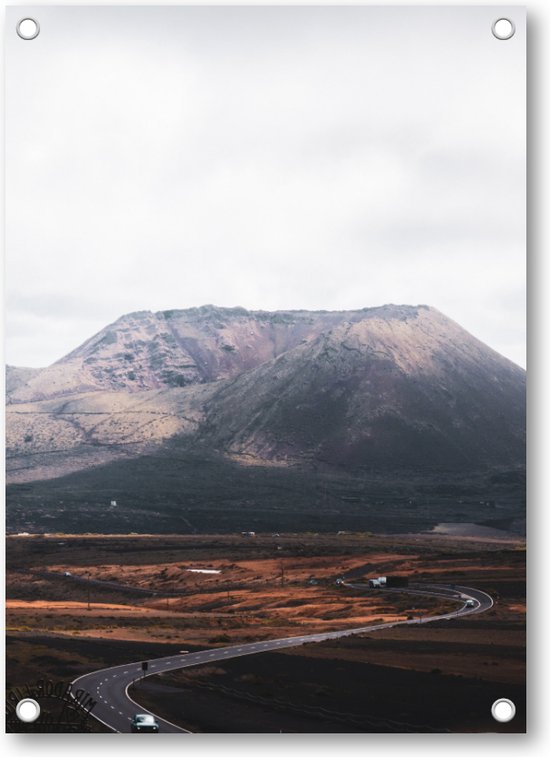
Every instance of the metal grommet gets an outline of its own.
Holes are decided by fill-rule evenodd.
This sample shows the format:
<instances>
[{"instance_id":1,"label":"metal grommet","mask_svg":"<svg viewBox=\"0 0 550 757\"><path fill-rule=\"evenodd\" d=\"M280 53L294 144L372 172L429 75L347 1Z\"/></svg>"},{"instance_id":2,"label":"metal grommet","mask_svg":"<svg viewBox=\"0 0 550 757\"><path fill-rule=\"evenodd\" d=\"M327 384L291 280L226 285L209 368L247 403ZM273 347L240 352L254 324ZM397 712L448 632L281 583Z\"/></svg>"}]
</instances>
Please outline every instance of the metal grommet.
<instances>
[{"instance_id":1,"label":"metal grommet","mask_svg":"<svg viewBox=\"0 0 550 757\"><path fill-rule=\"evenodd\" d=\"M494 36L500 40L508 40L514 35L516 30L514 22L510 19L503 17L499 17L493 23L491 29Z\"/></svg>"},{"instance_id":2,"label":"metal grommet","mask_svg":"<svg viewBox=\"0 0 550 757\"><path fill-rule=\"evenodd\" d=\"M510 699L502 698L494 702L491 708L491 713L494 719L500 722L505 723L511 721L514 717L516 713L516 708L514 703Z\"/></svg>"},{"instance_id":3,"label":"metal grommet","mask_svg":"<svg viewBox=\"0 0 550 757\"><path fill-rule=\"evenodd\" d=\"M16 714L20 721L27 723L34 722L40 716L41 708L37 701L31 698L26 698L19 701L16 707Z\"/></svg>"},{"instance_id":4,"label":"metal grommet","mask_svg":"<svg viewBox=\"0 0 550 757\"><path fill-rule=\"evenodd\" d=\"M36 19L29 17L25 17L18 22L16 26L16 31L19 37L24 40L33 40L40 34L40 27L39 23Z\"/></svg>"}]
</instances>

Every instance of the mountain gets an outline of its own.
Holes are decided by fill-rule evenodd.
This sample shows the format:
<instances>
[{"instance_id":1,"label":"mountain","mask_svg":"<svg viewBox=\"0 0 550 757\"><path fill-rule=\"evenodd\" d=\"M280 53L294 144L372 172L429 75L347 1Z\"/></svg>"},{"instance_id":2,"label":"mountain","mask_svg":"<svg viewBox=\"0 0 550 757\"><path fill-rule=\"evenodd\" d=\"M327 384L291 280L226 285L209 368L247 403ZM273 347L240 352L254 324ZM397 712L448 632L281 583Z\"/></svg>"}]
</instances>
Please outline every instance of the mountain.
<instances>
[{"instance_id":1,"label":"mountain","mask_svg":"<svg viewBox=\"0 0 550 757\"><path fill-rule=\"evenodd\" d=\"M24 385L33 378L40 373L41 369L35 368L16 367L7 365L6 368L5 378L6 382L6 394L8 398L15 390Z\"/></svg>"},{"instance_id":2,"label":"mountain","mask_svg":"<svg viewBox=\"0 0 550 757\"><path fill-rule=\"evenodd\" d=\"M308 459L333 464L372 469L472 469L489 465L513 465L523 462L525 435L525 372L487 347L440 313L432 308L386 307L366 312L361 320L339 323L333 329L222 385L208 402L200 436L211 446L253 459L284 460Z\"/></svg>"},{"instance_id":3,"label":"mountain","mask_svg":"<svg viewBox=\"0 0 550 757\"><path fill-rule=\"evenodd\" d=\"M76 349L49 367L30 373L26 381L22 371L33 370L11 368L11 374L21 373L21 377L8 386L8 403L34 402L55 397L64 397L80 393L105 390L135 392L151 389L178 387L211 382L236 376L286 352L302 342L312 339L346 319L359 320L364 311L338 312L280 311L276 312L248 311L242 308L223 308L205 306L198 308L157 312L144 311L127 314L102 330Z\"/></svg>"},{"instance_id":4,"label":"mountain","mask_svg":"<svg viewBox=\"0 0 550 757\"><path fill-rule=\"evenodd\" d=\"M73 503L75 528L95 531L94 518L77 503L124 500L133 515L104 514L108 528L149 528L145 512L156 506L155 519L168 518L164 528L181 529L184 508L196 508L195 521L203 524L212 507L208 528L225 521L229 530L247 513L275 512L260 524L274 529L284 508L307 514L320 507L320 496L335 523L345 501L347 518L382 518L367 509L384 502L384 518L395 512L387 502L414 502L434 491L440 503L473 501L453 515L477 520L469 509L499 496L513 514L522 509L525 454L525 372L480 342L450 319L429 306L387 306L340 312L281 311L272 313L214 306L156 313L145 311L124 316L50 367L38 370L10 369L8 385L7 448L8 508L25 531L37 525L51 508L67 517L67 502ZM402 524L404 505L396 505Z\"/></svg>"}]
</instances>

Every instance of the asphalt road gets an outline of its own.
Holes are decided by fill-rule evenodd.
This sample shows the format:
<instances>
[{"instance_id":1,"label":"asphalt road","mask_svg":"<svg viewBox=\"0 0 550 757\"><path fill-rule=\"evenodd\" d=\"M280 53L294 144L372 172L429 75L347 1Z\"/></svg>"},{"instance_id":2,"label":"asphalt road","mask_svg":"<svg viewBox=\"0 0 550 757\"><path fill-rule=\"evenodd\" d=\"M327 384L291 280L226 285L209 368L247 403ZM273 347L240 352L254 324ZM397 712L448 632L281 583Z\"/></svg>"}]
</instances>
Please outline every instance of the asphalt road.
<instances>
[{"instance_id":1,"label":"asphalt road","mask_svg":"<svg viewBox=\"0 0 550 757\"><path fill-rule=\"evenodd\" d=\"M349 629L229 646L186 654L148 660L146 676L227 659L281 649L394 627L398 625L413 625L460 617L489 610L493 605L493 599L483 591L469 587L424 584L410 586L406 589L386 589L382 591L428 595L453 600L459 605L456 611L440 615L366 626ZM141 661L108 668L81 676L73 682L73 690L83 689L97 701L92 713L95 718L114 731L125 733L130 732L130 721L135 714L151 712L129 698L128 687L143 674ZM191 733L152 712L159 724L161 733ZM343 582L343 587L357 591L374 591L359 583ZM465 606L468 599L474 600L474 607Z\"/></svg>"}]
</instances>

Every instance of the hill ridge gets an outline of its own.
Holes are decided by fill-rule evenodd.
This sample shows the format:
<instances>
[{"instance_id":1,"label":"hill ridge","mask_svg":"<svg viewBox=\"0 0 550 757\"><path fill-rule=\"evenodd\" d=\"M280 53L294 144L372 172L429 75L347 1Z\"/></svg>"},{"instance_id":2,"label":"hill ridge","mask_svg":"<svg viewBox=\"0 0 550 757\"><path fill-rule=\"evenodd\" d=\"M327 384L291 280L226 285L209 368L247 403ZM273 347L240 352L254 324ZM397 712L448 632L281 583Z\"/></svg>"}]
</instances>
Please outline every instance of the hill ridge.
<instances>
[{"instance_id":1,"label":"hill ridge","mask_svg":"<svg viewBox=\"0 0 550 757\"><path fill-rule=\"evenodd\" d=\"M166 455L173 441L186 456L192 449L257 466L336 465L350 470L409 471L494 469L525 465L525 371L489 348L435 308L392 304L352 311L258 311L210 306L174 311L138 311L121 316L52 366L32 372L11 368L7 428L8 480L19 481L47 478L145 454Z\"/></svg>"}]
</instances>

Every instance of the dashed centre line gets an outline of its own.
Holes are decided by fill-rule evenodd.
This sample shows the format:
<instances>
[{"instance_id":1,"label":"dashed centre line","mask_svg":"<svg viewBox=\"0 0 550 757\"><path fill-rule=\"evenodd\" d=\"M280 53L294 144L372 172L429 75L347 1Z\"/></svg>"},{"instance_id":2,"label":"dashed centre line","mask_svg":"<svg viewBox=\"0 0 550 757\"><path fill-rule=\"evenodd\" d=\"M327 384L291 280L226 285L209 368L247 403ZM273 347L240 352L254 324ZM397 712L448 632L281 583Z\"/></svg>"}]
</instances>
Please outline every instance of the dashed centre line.
<instances>
[{"instance_id":1,"label":"dashed centre line","mask_svg":"<svg viewBox=\"0 0 550 757\"><path fill-rule=\"evenodd\" d=\"M219 659L223 656L237 656L263 650L273 650L277 647L296 646L314 641L319 641L351 635L349 630L329 633L303 636L284 639L277 639L261 643L247 644L243 647L223 648L189 655L186 662L175 656L155 663L149 662L149 667L153 669L158 667L159 671L186 668L184 667L200 664L215 658ZM117 684L114 680L118 677L130 676L130 683L143 674L141 663L137 663L130 669L114 673L112 669L100 672L104 675L108 672L108 677L102 679L90 677L90 685L94 687L102 705L116 711L116 706L109 703L102 693L104 683L111 682L112 692L106 687L107 693L114 693L117 700L125 685L122 681ZM354 629L355 634L360 630L371 631L394 626L387 624L380 624L373 626L367 626L363 629ZM132 717L119 709L118 715L131 721ZM441 619L454 617L460 613L458 612L440 616ZM419 618L416 623L430 622L430 618ZM166 722L171 726L175 725L161 719L162 724ZM478 600L477 608L482 606ZM105 715L107 721L109 716Z\"/></svg>"}]
</instances>

